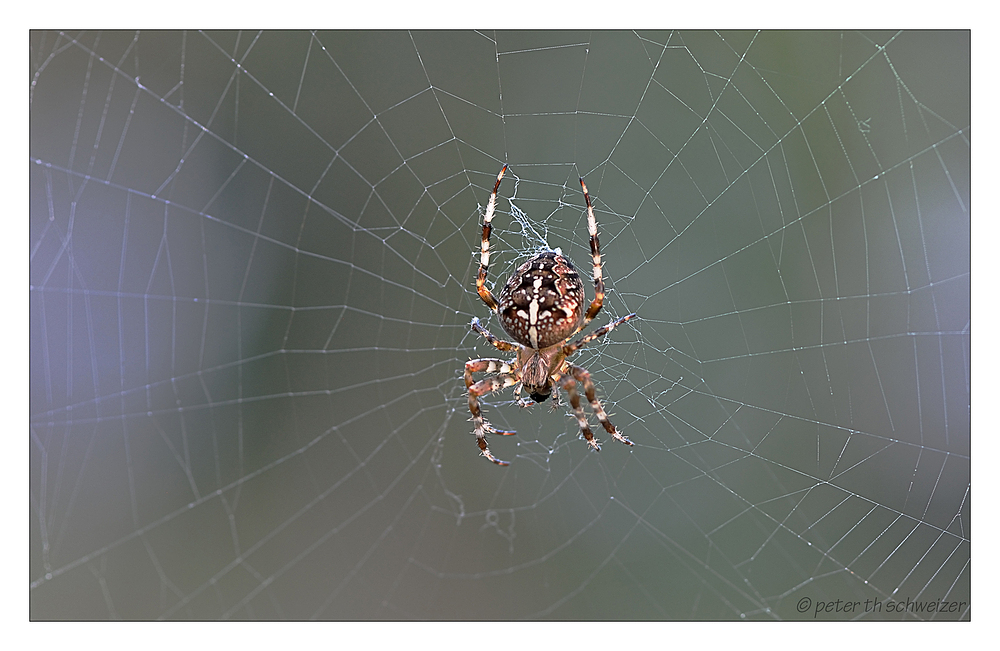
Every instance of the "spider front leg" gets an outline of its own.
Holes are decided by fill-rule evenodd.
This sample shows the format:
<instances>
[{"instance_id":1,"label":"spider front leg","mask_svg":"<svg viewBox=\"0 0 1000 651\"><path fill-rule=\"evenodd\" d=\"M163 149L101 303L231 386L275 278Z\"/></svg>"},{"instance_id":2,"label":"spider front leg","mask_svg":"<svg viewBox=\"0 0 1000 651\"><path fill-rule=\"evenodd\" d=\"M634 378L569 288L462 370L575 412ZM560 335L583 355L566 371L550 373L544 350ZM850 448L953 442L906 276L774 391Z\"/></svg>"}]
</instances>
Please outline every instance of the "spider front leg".
<instances>
[{"instance_id":1,"label":"spider front leg","mask_svg":"<svg viewBox=\"0 0 1000 651\"><path fill-rule=\"evenodd\" d=\"M483 220L480 264L477 276L477 291L483 301L491 311L497 312L498 303L486 284L490 253L490 236L492 229L491 221L495 213L497 194L501 181L507 168L505 164L499 173L493 190L491 194Z\"/></svg>"},{"instance_id":2,"label":"spider front leg","mask_svg":"<svg viewBox=\"0 0 1000 651\"><path fill-rule=\"evenodd\" d=\"M593 267L593 277L595 285L595 297L588 308L583 321L577 331L581 330L595 318L602 308L605 295L605 287L603 279L602 263L597 223L588 190L582 176L579 180L585 198L587 210L588 228Z\"/></svg>"},{"instance_id":3,"label":"spider front leg","mask_svg":"<svg viewBox=\"0 0 1000 651\"><path fill-rule=\"evenodd\" d=\"M518 383L513 374L513 368L510 363L494 358L483 358L465 362L465 382L467 387L469 407L474 425L478 444L483 456L498 465L507 466L509 462L499 460L490 453L486 438L486 433L493 433L501 435L512 435L517 432L512 431L498 430L488 423L483 416L478 401L479 397ZM475 372L500 373L475 383L472 375Z\"/></svg>"}]
</instances>

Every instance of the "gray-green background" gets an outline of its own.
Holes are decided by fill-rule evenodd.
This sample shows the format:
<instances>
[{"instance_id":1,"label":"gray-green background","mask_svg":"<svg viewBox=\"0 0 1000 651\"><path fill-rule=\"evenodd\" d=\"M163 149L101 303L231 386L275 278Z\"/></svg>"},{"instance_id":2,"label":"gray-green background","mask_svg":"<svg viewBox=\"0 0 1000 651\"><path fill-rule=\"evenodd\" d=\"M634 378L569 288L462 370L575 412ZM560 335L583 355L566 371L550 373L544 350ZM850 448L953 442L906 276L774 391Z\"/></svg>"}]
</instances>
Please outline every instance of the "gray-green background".
<instances>
[{"instance_id":1,"label":"gray-green background","mask_svg":"<svg viewBox=\"0 0 1000 651\"><path fill-rule=\"evenodd\" d=\"M968 32L191 32L33 32L30 37L30 607L34 619L373 619L811 619L802 601L965 601L952 613L822 612L821 619L970 618L970 53ZM588 452L564 406L516 407L508 389L486 400L487 417L518 435L490 439L493 452L513 465L499 469L477 455L460 372L466 359L497 353L468 332L473 315L501 334L474 290L483 208L500 165L510 163L494 222L492 284L538 246L561 247L589 277L586 223L577 177L586 176L600 224L609 297L593 328L632 310L640 315L577 358L591 371L614 422L637 444Z\"/></svg>"}]
</instances>

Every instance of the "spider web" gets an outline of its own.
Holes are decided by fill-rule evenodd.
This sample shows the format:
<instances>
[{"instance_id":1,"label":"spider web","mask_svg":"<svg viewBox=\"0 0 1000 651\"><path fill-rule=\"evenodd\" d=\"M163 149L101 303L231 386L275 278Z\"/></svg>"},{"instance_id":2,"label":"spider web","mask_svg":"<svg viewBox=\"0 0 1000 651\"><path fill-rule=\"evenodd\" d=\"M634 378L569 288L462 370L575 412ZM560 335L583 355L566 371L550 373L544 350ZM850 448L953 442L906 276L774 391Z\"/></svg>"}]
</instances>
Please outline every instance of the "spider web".
<instances>
[{"instance_id":1,"label":"spider web","mask_svg":"<svg viewBox=\"0 0 1000 651\"><path fill-rule=\"evenodd\" d=\"M970 53L968 32L66 32L30 34L30 612L32 619L970 619ZM588 236L578 177L586 177L600 227L608 299L589 331L634 310L639 316L579 353L614 423L636 444L589 452L564 404L517 408L509 389L484 399L486 418L517 436L490 438L492 452L513 464L499 469L478 456L461 377L465 360L497 353L468 329L473 316L502 335L474 290L483 209L501 164L510 163L494 222L491 287L539 247L560 248L590 280Z\"/></svg>"}]
</instances>

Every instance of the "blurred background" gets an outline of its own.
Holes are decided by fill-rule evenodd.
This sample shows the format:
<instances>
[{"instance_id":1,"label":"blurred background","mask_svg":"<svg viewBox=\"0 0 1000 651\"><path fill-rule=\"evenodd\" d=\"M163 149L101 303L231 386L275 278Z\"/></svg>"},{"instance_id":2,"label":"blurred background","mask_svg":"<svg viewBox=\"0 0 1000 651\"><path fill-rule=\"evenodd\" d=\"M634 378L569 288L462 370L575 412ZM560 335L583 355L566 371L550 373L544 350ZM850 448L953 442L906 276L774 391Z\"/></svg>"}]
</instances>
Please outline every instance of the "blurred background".
<instances>
[{"instance_id":1,"label":"blurred background","mask_svg":"<svg viewBox=\"0 0 1000 651\"><path fill-rule=\"evenodd\" d=\"M968 32L389 31L287 32L31 32L30 37L30 617L34 619L966 619L970 618L970 37ZM490 284L499 285L524 258L543 248L559 248L576 262L593 297L586 218L578 177L585 176L599 222L608 298L590 330L634 310L636 318L579 354L615 424L636 444L589 452L565 404L518 408L508 388L485 399L486 417L518 435L489 440L504 469L478 456L461 375L465 360L498 353L468 329L473 316L503 334L475 292L482 214L498 171L507 164L494 224ZM948 612L865 610L864 601L904 602L965 604ZM855 612L814 613L815 603L861 601Z\"/></svg>"}]
</instances>

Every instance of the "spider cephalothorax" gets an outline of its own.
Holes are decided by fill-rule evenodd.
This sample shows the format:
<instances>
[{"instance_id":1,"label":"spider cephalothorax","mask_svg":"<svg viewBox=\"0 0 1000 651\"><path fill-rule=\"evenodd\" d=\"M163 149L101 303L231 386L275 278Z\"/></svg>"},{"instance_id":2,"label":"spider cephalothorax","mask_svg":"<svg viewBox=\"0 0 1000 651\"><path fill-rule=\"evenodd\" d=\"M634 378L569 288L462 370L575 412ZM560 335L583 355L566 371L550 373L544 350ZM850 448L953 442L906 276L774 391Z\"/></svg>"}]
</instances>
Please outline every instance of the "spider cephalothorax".
<instances>
[{"instance_id":1,"label":"spider cephalothorax","mask_svg":"<svg viewBox=\"0 0 1000 651\"><path fill-rule=\"evenodd\" d=\"M630 313L569 345L568 340L586 326L603 307L604 286L596 219L585 183L580 179L586 203L595 288L595 298L584 312L586 298L581 278L570 260L557 251L542 251L522 264L506 282L497 300L486 286L490 250L489 245L497 193L507 165L499 173L484 216L480 265L477 280L477 290L484 303L498 315L502 327L517 343L499 340L479 324L478 318L472 319L471 328L500 351L517 353L510 362L491 357L472 360L465 363L465 380L478 444L484 456L498 465L509 465L490 454L486 439L486 432L510 436L514 432L495 429L483 418L477 397L516 384L517 401L523 406L531 405L520 397L521 389L525 390L536 403L546 400L557 386L566 389L582 434L592 448L599 451L599 443L590 429L580 403L577 384L582 384L587 399L605 430L614 438L628 445L634 445L612 425L598 400L589 374L584 368L569 363L566 358L591 341L606 334L635 315ZM497 373L478 382L472 381L474 372Z\"/></svg>"}]
</instances>

